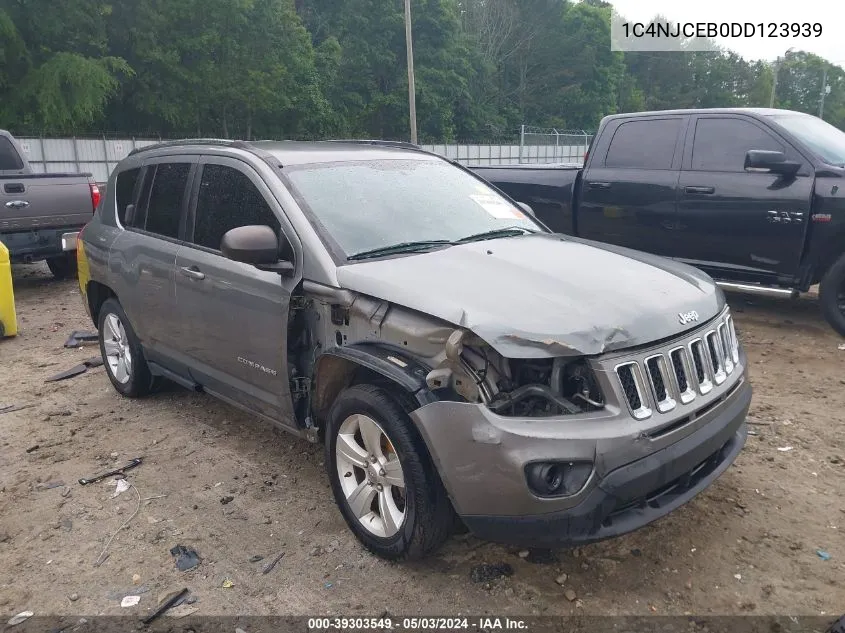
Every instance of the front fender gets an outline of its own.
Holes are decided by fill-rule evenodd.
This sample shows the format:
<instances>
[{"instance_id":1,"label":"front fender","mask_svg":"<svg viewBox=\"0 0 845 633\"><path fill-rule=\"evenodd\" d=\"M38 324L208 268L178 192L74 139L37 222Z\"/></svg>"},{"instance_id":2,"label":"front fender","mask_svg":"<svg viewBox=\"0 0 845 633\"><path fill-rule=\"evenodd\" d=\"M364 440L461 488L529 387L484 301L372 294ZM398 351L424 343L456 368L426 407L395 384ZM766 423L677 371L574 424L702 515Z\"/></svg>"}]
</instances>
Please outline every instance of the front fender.
<instances>
[{"instance_id":1,"label":"front fender","mask_svg":"<svg viewBox=\"0 0 845 633\"><path fill-rule=\"evenodd\" d=\"M312 407L319 417L323 417L340 391L348 385L355 370L359 368L365 368L387 379L414 397L420 407L439 400L426 385L426 377L431 369L401 352L382 345L370 343L362 343L352 345L332 348L324 352L317 360L315 371L315 386Z\"/></svg>"}]
</instances>

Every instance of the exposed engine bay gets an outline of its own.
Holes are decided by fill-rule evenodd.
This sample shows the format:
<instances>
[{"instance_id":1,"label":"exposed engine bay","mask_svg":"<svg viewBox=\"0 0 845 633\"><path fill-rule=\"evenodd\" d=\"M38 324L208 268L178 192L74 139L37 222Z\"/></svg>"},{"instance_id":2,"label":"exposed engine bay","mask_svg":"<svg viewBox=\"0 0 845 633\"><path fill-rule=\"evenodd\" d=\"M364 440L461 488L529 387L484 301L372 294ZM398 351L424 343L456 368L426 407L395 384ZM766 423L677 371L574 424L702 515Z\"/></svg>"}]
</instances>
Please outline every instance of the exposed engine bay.
<instances>
[{"instance_id":1,"label":"exposed engine bay","mask_svg":"<svg viewBox=\"0 0 845 633\"><path fill-rule=\"evenodd\" d=\"M526 359L506 359L481 341L457 329L446 343L446 365L432 371L427 378L430 389L439 389L451 384L456 393L468 401L484 403L493 411L503 416L542 417L579 414L604 408L603 396L592 372L583 358Z\"/></svg>"}]
</instances>

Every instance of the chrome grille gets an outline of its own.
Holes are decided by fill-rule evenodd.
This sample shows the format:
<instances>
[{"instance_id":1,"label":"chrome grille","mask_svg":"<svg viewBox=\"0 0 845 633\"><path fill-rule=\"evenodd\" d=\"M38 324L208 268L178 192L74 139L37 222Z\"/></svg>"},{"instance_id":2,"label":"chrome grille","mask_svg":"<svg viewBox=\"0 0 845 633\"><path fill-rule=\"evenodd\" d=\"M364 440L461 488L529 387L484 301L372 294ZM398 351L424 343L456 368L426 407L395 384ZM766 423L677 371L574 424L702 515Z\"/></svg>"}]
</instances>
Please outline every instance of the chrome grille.
<instances>
[{"instance_id":1,"label":"chrome grille","mask_svg":"<svg viewBox=\"0 0 845 633\"><path fill-rule=\"evenodd\" d=\"M659 413L667 413L676 408L679 402L685 405L725 383L728 377L737 369L739 362L739 345L732 318L728 315L721 318L705 331L682 345L650 355L644 359L627 361L616 366L615 370L629 408L636 419L644 419L652 416L652 407Z\"/></svg>"}]
</instances>

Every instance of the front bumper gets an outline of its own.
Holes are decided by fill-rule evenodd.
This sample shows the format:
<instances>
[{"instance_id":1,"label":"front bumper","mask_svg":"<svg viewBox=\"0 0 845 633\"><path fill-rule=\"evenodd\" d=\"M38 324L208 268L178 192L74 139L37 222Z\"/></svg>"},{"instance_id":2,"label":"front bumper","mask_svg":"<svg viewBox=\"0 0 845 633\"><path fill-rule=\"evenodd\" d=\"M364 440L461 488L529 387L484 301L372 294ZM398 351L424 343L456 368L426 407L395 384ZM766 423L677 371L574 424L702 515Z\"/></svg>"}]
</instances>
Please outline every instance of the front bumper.
<instances>
[{"instance_id":1,"label":"front bumper","mask_svg":"<svg viewBox=\"0 0 845 633\"><path fill-rule=\"evenodd\" d=\"M461 444L461 437L452 437L449 447L442 445L438 431L445 422L429 414L438 412L438 405L471 406L452 403L437 403L421 408L412 415L427 442L457 511L469 529L480 538L525 547L556 547L594 542L635 530L665 515L690 500L707 487L733 462L745 443L747 432L745 420L751 399L751 386L743 377L731 390L723 402L695 423L694 428L678 439L655 450L644 437L604 438L590 442L571 434L571 439L518 437L508 432L492 431L489 424L471 421L471 445ZM561 459L593 459L596 469L582 492L572 498L540 499L532 495L525 483L521 465L535 459ZM633 456L638 450L641 455L620 465L618 455ZM463 425L464 420L454 419L448 421L453 430Z\"/></svg>"}]
</instances>

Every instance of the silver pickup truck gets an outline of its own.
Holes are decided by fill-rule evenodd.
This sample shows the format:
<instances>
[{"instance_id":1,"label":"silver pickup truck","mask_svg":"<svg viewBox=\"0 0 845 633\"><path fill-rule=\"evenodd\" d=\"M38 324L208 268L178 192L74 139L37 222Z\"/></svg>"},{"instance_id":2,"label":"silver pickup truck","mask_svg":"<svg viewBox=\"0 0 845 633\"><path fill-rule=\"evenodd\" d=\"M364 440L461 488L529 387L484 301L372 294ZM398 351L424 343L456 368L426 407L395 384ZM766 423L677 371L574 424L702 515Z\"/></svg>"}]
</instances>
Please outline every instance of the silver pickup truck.
<instances>
[{"instance_id":1,"label":"silver pickup truck","mask_svg":"<svg viewBox=\"0 0 845 633\"><path fill-rule=\"evenodd\" d=\"M78 231L91 219L100 199L100 190L90 174L76 173L33 173L19 145L8 131L0 130L0 240L9 248L12 263L29 263L44 260L55 277L60 279L76 276L75 250Z\"/></svg>"}]
</instances>

